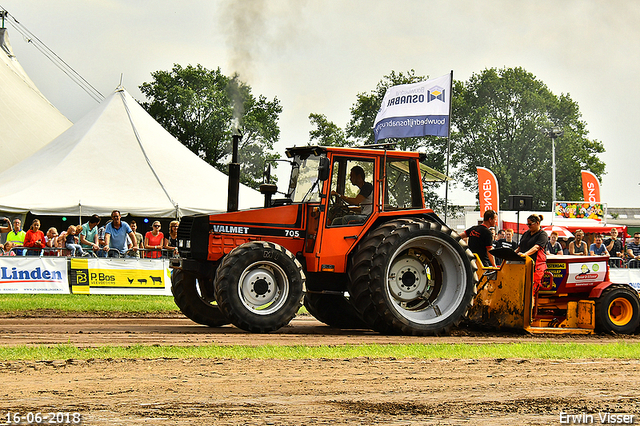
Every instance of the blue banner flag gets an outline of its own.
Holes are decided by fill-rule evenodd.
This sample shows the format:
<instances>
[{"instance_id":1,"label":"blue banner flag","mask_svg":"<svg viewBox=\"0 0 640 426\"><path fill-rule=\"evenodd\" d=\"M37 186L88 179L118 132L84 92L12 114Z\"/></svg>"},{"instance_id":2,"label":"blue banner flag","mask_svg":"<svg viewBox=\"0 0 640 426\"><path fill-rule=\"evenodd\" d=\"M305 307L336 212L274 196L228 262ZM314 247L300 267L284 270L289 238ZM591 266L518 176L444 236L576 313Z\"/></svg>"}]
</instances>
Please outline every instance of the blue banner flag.
<instances>
[{"instance_id":1,"label":"blue banner flag","mask_svg":"<svg viewBox=\"0 0 640 426\"><path fill-rule=\"evenodd\" d=\"M374 123L375 141L393 137L397 138L416 137L430 135L448 137L451 92L451 74L417 83L394 86L388 89Z\"/></svg>"}]
</instances>

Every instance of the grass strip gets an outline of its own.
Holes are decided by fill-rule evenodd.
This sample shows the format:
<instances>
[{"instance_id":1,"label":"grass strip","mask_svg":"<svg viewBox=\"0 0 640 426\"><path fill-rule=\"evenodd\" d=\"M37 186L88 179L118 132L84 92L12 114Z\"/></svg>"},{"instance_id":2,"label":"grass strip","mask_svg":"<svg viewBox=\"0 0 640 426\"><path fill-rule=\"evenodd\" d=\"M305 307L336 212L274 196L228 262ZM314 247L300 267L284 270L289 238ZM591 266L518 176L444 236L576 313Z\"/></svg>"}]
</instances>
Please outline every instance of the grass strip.
<instances>
[{"instance_id":1,"label":"grass strip","mask_svg":"<svg viewBox=\"0 0 640 426\"><path fill-rule=\"evenodd\" d=\"M400 344L378 345L292 346L264 345L260 346L221 346L217 345L187 346L137 345L127 346L106 346L86 348L80 348L67 344L48 346L21 346L0 348L0 360L27 360L44 361L78 359L130 359L134 358L153 359L167 358L186 359L206 358L223 359L348 359L362 357L377 359L480 359L484 358L507 359L597 359L605 358L622 359L640 359L640 343L630 343L622 342L599 344L565 343L554 343L545 342L541 343L460 344Z\"/></svg>"},{"instance_id":2,"label":"grass strip","mask_svg":"<svg viewBox=\"0 0 640 426\"><path fill-rule=\"evenodd\" d=\"M21 311L53 310L67 312L95 312L99 311L156 313L161 312L180 312L171 296L125 295L96 295L66 294L62 295L54 294L1 294L0 299L0 313L7 313Z\"/></svg>"}]
</instances>

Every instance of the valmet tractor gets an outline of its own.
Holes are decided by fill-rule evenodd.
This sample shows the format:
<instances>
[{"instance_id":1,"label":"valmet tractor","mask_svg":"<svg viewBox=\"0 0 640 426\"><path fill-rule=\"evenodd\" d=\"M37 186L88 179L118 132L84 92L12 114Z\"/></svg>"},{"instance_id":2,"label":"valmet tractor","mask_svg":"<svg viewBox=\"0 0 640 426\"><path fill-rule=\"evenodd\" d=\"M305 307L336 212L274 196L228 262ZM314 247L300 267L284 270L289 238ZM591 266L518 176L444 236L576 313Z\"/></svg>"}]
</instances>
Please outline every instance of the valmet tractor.
<instances>
[{"instance_id":1,"label":"valmet tractor","mask_svg":"<svg viewBox=\"0 0 640 426\"><path fill-rule=\"evenodd\" d=\"M598 332L625 334L635 333L640 323L640 299L637 291L627 284L619 284L610 282L608 256L547 256L547 270L537 292L533 288L533 260L528 257L521 257L510 249L498 249L490 252L504 261L500 268L486 268L478 261L480 280L478 292L468 316L471 321L480 325L525 330L531 333L551 333L590 334Z\"/></svg>"},{"instance_id":2,"label":"valmet tractor","mask_svg":"<svg viewBox=\"0 0 640 426\"><path fill-rule=\"evenodd\" d=\"M425 208L422 182L424 153L392 151L387 145L363 149L309 146L287 149L286 154L292 167L288 189L282 198L273 198L278 188L268 182L260 187L265 199L264 208L237 211L238 164L230 166L229 212L219 214L184 217L179 225L178 238L180 257L172 260L172 289L176 303L184 314L195 322L211 326L231 323L242 329L253 332L269 332L285 326L295 315L303 302L311 314L324 323L341 328L370 328L383 333L427 335L444 333L462 320L470 307L476 292L477 279L475 259L456 233L447 227L432 210ZM358 165L372 193L366 198L353 182L353 170ZM360 200L358 206L348 205L344 200Z\"/></svg>"}]
</instances>

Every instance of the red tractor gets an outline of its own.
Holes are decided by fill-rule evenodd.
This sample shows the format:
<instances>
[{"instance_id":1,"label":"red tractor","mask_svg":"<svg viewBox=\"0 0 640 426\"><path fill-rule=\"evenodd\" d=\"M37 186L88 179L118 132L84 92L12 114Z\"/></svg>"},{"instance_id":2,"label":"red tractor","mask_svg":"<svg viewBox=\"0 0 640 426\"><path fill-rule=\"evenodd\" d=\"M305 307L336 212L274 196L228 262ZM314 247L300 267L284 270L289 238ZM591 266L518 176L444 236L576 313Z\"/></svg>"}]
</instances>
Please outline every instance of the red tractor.
<instances>
[{"instance_id":1,"label":"red tractor","mask_svg":"<svg viewBox=\"0 0 640 426\"><path fill-rule=\"evenodd\" d=\"M237 211L237 167L230 169L230 207L227 213L182 218L178 233L180 257L173 260L172 289L176 303L185 315L198 323L215 326L231 323L242 329L254 332L269 332L288 324L304 302L309 312L324 323L341 328L370 328L383 333L427 335L444 333L464 318L476 293L477 275L474 257L456 233L450 229L425 205L422 182L427 167L420 163L425 154L391 150L385 145L365 149L309 146L289 149L285 152L292 167L289 185L282 198L275 198L276 185L264 184L260 189L265 195L265 208ZM354 180L354 170L364 178Z\"/></svg>"}]
</instances>

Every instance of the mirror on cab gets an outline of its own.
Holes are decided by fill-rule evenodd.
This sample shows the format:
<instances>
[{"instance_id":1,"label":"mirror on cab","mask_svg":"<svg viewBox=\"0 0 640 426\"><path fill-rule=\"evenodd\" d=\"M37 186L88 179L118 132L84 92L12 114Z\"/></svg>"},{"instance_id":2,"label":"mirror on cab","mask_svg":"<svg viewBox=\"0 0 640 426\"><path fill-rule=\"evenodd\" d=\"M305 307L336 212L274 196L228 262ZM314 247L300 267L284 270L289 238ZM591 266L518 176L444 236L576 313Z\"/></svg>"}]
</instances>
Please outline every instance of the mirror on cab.
<instances>
[{"instance_id":1,"label":"mirror on cab","mask_svg":"<svg viewBox=\"0 0 640 426\"><path fill-rule=\"evenodd\" d=\"M325 181L329 178L330 174L330 160L326 157L320 157L319 159L318 174L318 180L321 181Z\"/></svg>"}]
</instances>

